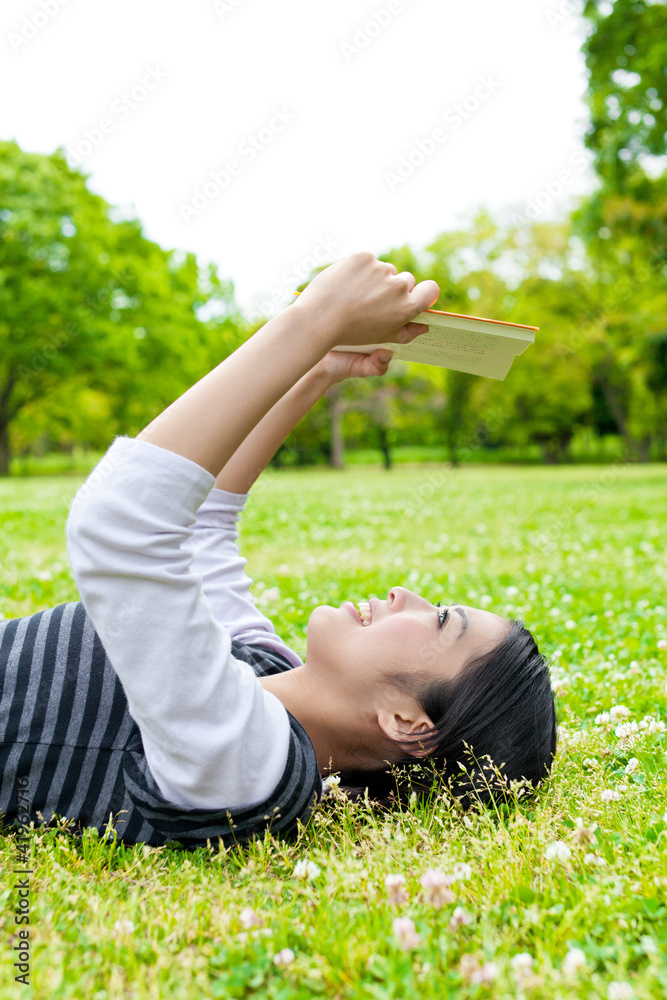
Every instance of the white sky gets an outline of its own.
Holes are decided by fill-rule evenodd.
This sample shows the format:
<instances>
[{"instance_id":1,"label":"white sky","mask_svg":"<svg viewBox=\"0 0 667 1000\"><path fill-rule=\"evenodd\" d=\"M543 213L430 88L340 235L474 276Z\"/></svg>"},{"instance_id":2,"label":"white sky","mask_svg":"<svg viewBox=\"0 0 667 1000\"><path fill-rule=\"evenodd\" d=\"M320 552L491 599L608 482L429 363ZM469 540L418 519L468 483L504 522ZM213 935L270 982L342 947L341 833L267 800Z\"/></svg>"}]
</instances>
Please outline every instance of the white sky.
<instances>
[{"instance_id":1,"label":"white sky","mask_svg":"<svg viewBox=\"0 0 667 1000\"><path fill-rule=\"evenodd\" d=\"M421 247L481 204L492 210L511 205L524 215L530 202L543 219L564 213L573 196L592 188L592 175L581 154L587 114L582 99L586 86L581 19L575 14L557 15L575 6L574 0L456 0L330 0L201 0L191 3L168 0L87 0L5 0L0 11L0 84L4 98L0 112L0 139L14 139L27 151L50 153L59 145L84 152L85 130L99 130L81 165L92 189L114 205L132 206L148 237L165 246L195 251L200 262L217 261L222 277L234 280L238 302L248 311L272 295L280 309L289 302L300 278L284 272L309 267L306 260L324 243L322 263L364 248L379 254L406 243ZM223 191L208 190L203 210L185 221L182 207L232 159L239 165ZM406 180L391 184L386 177L438 127L441 140ZM250 142L264 129L261 147L252 157ZM571 174L559 194L557 178L564 169ZM142 81L152 69L151 91L142 89ZM464 120L454 107L467 101Z\"/></svg>"}]
</instances>

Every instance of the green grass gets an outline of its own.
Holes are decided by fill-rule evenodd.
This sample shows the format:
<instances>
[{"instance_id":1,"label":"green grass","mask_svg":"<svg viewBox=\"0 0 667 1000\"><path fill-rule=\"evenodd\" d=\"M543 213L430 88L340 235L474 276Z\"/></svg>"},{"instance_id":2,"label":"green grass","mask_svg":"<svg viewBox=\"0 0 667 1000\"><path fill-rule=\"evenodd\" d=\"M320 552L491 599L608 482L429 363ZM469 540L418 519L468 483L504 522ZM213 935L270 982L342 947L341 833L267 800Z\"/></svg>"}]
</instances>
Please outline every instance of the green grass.
<instances>
[{"instance_id":1,"label":"green grass","mask_svg":"<svg viewBox=\"0 0 667 1000\"><path fill-rule=\"evenodd\" d=\"M14 892L9 871L17 858L13 834L0 841L5 871L2 893L5 952L0 998L213 997L312 998L477 997L602 998L627 995L646 1000L667 994L667 734L653 731L619 741L612 726L596 726L594 717L616 705L626 705L637 722L648 714L667 722L666 637L667 470L665 466L536 468L468 467L456 472L435 465L412 468L267 473L254 490L241 527L257 601L302 656L305 652L305 624L313 605L384 594L400 583L430 598L481 606L524 619L553 658L562 736L553 774L534 801L519 803L511 813L457 811L442 799L389 815L340 798L323 805L293 845L270 837L244 850L188 852L104 843L88 832L80 842L53 831L35 832L32 846L31 987L13 983ZM0 614L10 618L76 597L65 553L63 528L68 506L80 477L0 481ZM424 897L419 878L431 867L450 872L461 861L470 865L470 877L454 882L455 901L435 910ZM395 916L412 917L420 940L404 951L391 930ZM391 903L384 878L391 873L404 875L408 901ZM584 951L587 966L567 975L562 961L572 947ZM477 984L469 971L476 963L495 963L495 980ZM547 847L559 839L571 849L567 860L546 860ZM521 952L533 956L532 972L521 978L511 962ZM320 873L300 879L293 869L300 858L314 861ZM247 930L239 919L244 906L256 911L260 924ZM594 831L588 843L577 843L577 818ZM295 954L290 965L277 965L272 958L287 947ZM449 924L458 905L470 921L454 929ZM617 790L618 801L602 802L603 789ZM638 759L637 771L624 774L630 758Z\"/></svg>"}]
</instances>

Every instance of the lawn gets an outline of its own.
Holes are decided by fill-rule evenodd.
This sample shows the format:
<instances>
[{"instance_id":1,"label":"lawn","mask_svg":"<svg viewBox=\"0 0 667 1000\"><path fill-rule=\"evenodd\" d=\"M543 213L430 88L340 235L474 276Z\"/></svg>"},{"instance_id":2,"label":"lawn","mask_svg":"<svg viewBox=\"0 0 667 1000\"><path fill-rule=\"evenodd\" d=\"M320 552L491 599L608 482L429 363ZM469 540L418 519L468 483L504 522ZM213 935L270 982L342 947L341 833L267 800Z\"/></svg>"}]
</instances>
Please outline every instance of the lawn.
<instances>
[{"instance_id":1,"label":"lawn","mask_svg":"<svg viewBox=\"0 0 667 1000\"><path fill-rule=\"evenodd\" d=\"M312 606L365 598L401 583L432 600L478 606L523 619L552 658L560 725L559 751L551 777L534 800L509 809L462 812L444 796L388 814L336 797L321 806L294 844L271 838L240 851L194 851L103 843L88 832L80 841L54 831L35 832L31 846L31 986L14 983L15 837L1 839L4 960L0 998L227 998L438 998L450 997L653 998L667 995L667 734L661 730L667 719L667 467L618 465L557 468L468 467L454 472L442 466L267 473L256 486L242 523L242 544L257 601L300 654L305 655L305 625ZM64 521L80 476L0 481L0 616L13 617L76 598L64 545ZM440 903L427 871L456 875L450 902Z\"/></svg>"}]
</instances>

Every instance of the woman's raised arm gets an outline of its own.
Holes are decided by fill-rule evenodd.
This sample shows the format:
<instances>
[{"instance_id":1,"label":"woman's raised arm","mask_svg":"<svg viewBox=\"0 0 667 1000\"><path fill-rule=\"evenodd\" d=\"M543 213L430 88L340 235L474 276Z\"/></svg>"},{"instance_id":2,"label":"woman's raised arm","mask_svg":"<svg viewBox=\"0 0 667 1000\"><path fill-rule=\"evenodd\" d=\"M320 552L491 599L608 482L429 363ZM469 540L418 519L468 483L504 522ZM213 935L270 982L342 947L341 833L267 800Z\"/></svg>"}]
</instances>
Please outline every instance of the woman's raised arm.
<instances>
[{"instance_id":1,"label":"woman's raised arm","mask_svg":"<svg viewBox=\"0 0 667 1000\"><path fill-rule=\"evenodd\" d=\"M417 283L411 274L397 274L394 266L377 260L371 253L363 252L341 260L320 273L291 307L271 320L234 353L182 395L139 434L138 438L186 457L217 477L241 444L278 401L338 343L408 342L424 331L418 327L408 327L412 319L435 301L439 291L435 281Z\"/></svg>"}]
</instances>

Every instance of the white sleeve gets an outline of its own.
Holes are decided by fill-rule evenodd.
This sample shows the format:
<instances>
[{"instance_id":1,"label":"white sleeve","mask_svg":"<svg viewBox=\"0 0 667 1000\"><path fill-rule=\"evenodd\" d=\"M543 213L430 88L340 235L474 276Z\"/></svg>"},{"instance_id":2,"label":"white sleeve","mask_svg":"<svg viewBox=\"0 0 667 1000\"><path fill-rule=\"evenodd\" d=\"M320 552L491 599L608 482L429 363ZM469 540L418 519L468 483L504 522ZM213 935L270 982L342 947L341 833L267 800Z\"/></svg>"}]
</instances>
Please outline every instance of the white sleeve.
<instances>
[{"instance_id":1,"label":"white sleeve","mask_svg":"<svg viewBox=\"0 0 667 1000\"><path fill-rule=\"evenodd\" d=\"M192 553L187 545L196 512L216 481L209 472L180 455L138 439L119 437L75 496L67 522L68 553L81 598L127 696L129 710L140 730L148 765L164 797L180 805L208 808L243 808L264 801L278 785L286 765L290 733L289 716L279 699L264 690L251 667L232 657L230 632L215 619L203 591L201 578L192 572Z\"/></svg>"},{"instance_id":2,"label":"white sleeve","mask_svg":"<svg viewBox=\"0 0 667 1000\"><path fill-rule=\"evenodd\" d=\"M249 494L238 494L214 488L199 508L190 543L194 555L193 570L201 576L204 593L218 622L225 626L233 639L246 644L266 646L280 653L295 667L301 665L303 661L276 633L273 623L255 605L250 589L253 580L245 574L246 559L239 552L237 522L245 506Z\"/></svg>"}]
</instances>

